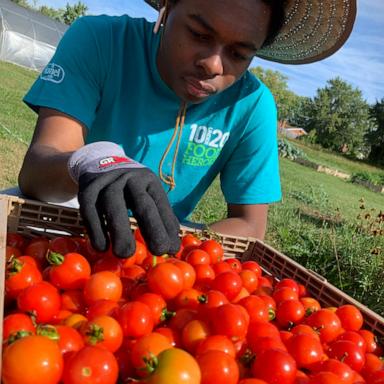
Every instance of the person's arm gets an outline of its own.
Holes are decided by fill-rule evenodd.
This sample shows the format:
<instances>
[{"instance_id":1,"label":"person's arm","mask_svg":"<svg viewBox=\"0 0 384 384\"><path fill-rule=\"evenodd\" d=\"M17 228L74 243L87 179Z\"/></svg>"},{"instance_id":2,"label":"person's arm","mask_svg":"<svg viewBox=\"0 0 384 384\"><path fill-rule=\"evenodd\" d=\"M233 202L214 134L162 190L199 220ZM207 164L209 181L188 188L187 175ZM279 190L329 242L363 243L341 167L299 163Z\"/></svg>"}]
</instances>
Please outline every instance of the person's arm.
<instances>
[{"instance_id":1,"label":"person's arm","mask_svg":"<svg viewBox=\"0 0 384 384\"><path fill-rule=\"evenodd\" d=\"M44 201L57 202L57 203L66 201L76 196L78 187L69 175L67 163L69 158L73 152L83 146L85 141L86 129L80 122L56 110L45 108L40 108L39 115L33 138L30 146L26 154L19 176L19 186L21 190L26 196Z\"/></svg>"},{"instance_id":2,"label":"person's arm","mask_svg":"<svg viewBox=\"0 0 384 384\"><path fill-rule=\"evenodd\" d=\"M246 205L242 204L228 204L228 218L214 223L209 226L215 232L234 236L247 237L254 237L263 240L266 232L268 208L268 204L250 204Z\"/></svg>"}]
</instances>

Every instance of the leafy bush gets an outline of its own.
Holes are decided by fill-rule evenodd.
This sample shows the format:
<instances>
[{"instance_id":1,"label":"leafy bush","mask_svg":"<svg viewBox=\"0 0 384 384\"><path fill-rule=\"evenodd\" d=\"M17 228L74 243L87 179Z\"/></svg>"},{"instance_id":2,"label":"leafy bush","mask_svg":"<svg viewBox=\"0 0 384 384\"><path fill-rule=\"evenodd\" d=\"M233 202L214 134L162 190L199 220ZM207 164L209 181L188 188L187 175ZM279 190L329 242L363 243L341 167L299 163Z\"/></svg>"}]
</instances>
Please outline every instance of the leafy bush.
<instances>
[{"instance_id":1,"label":"leafy bush","mask_svg":"<svg viewBox=\"0 0 384 384\"><path fill-rule=\"evenodd\" d=\"M291 143L288 141L284 139L279 139L278 141L278 145L279 155L282 157L287 158L291 160L295 160L299 158L305 159L307 157L306 156L303 151L299 149Z\"/></svg>"},{"instance_id":2,"label":"leafy bush","mask_svg":"<svg viewBox=\"0 0 384 384\"><path fill-rule=\"evenodd\" d=\"M384 185L384 175L365 171L361 171L363 172L357 172L352 174L351 179L351 181L355 183L360 181L364 181L372 184L376 186L383 185Z\"/></svg>"}]
</instances>

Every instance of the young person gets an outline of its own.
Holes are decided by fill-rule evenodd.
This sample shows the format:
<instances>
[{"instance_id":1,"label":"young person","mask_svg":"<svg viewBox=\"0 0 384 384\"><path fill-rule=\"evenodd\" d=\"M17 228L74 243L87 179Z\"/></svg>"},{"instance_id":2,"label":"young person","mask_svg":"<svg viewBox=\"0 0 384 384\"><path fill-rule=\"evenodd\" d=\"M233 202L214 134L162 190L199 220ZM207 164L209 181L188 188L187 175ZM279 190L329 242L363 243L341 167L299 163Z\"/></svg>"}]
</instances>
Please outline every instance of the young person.
<instances>
[{"instance_id":1,"label":"young person","mask_svg":"<svg viewBox=\"0 0 384 384\"><path fill-rule=\"evenodd\" d=\"M273 97L265 85L247 70L254 56L279 62L296 64L313 62L329 56L345 42L351 31L356 11L355 0L170 0L163 2L158 24L128 17L89 16L78 19L65 34L54 56L23 100L38 113L36 129L19 176L20 187L24 195L46 201L61 203L78 195L80 210L93 245L100 250L106 249L111 238L114 252L120 257L132 255L135 246L130 230L127 210L131 210L153 254L174 253L179 248L178 223L186 219L210 184L220 173L221 187L228 205L228 218L211 225L212 230L228 234L263 238L266 228L268 205L281 199L277 146L277 115ZM148 0L154 7L161 8L156 1Z\"/></svg>"}]
</instances>

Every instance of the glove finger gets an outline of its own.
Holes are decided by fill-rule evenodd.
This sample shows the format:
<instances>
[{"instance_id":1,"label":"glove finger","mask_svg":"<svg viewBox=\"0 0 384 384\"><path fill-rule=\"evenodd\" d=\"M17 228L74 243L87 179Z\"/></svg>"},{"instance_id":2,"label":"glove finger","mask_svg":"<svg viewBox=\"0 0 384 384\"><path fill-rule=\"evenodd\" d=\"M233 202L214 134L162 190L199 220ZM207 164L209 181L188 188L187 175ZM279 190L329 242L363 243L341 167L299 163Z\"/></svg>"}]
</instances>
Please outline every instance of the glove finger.
<instances>
[{"instance_id":1,"label":"glove finger","mask_svg":"<svg viewBox=\"0 0 384 384\"><path fill-rule=\"evenodd\" d=\"M78 192L79 209L85 226L92 245L97 251L103 252L107 250L109 245L109 241L107 231L104 222L104 218L102 213L102 209L98 200L100 189L97 187L91 184Z\"/></svg>"},{"instance_id":2,"label":"glove finger","mask_svg":"<svg viewBox=\"0 0 384 384\"><path fill-rule=\"evenodd\" d=\"M180 229L180 224L171 207L168 199L165 192L160 183L152 182L148 187L148 192L152 198L156 206L164 226L169 238L169 254L175 254L179 251L181 244L181 240L179 235Z\"/></svg>"},{"instance_id":3,"label":"glove finger","mask_svg":"<svg viewBox=\"0 0 384 384\"><path fill-rule=\"evenodd\" d=\"M132 183L126 190L126 198L129 203L129 208L132 210L133 214L137 221L141 232L151 253L155 255L162 255L170 252L170 240L161 218L157 207L154 201L147 191L142 188L135 183Z\"/></svg>"},{"instance_id":4,"label":"glove finger","mask_svg":"<svg viewBox=\"0 0 384 384\"><path fill-rule=\"evenodd\" d=\"M126 205L124 194L124 187L126 183L126 178L124 175L107 187L102 191L101 196L102 205L103 205L106 218L106 223L108 231L111 237L113 251L115 255L122 258L126 258L133 255L135 251L136 245L130 225L128 214L128 209Z\"/></svg>"}]
</instances>

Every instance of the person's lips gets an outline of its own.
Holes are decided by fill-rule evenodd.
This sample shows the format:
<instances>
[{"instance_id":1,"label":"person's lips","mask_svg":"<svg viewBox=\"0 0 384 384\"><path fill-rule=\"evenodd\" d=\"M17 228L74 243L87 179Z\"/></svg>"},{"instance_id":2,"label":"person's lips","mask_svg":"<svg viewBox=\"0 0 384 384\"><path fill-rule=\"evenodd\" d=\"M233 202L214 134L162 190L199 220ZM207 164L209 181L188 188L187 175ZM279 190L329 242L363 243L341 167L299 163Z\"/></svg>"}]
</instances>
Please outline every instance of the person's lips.
<instances>
[{"instance_id":1,"label":"person's lips","mask_svg":"<svg viewBox=\"0 0 384 384\"><path fill-rule=\"evenodd\" d=\"M217 91L215 87L208 83L204 81L202 81L192 77L186 77L185 80L186 82L186 86L188 93L198 98L207 97L216 93Z\"/></svg>"}]
</instances>

